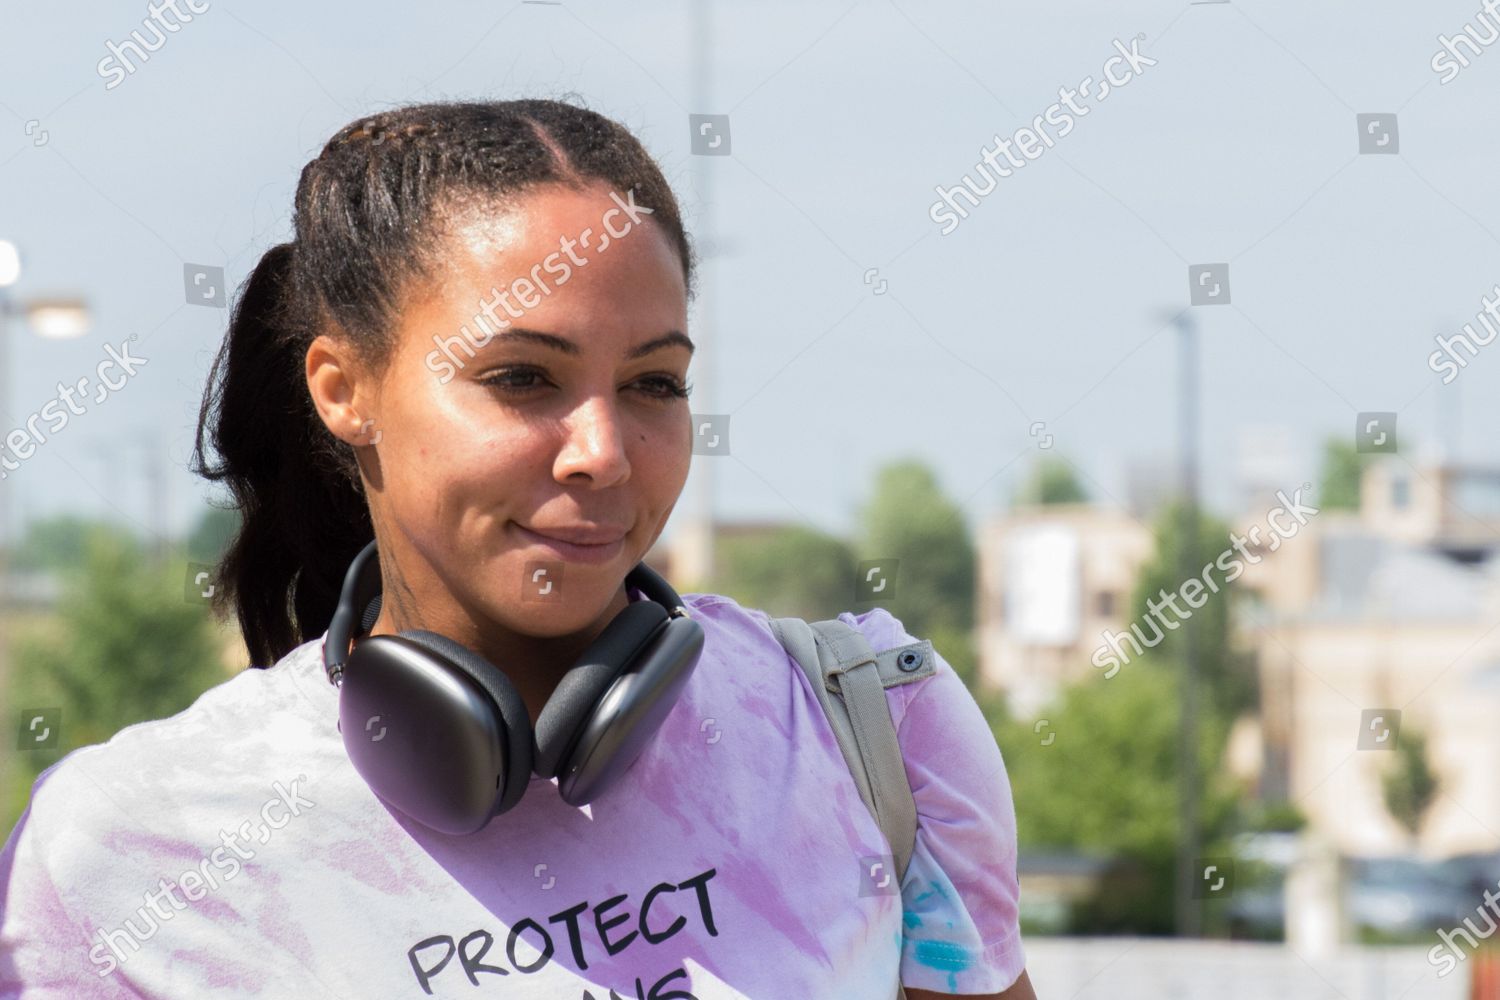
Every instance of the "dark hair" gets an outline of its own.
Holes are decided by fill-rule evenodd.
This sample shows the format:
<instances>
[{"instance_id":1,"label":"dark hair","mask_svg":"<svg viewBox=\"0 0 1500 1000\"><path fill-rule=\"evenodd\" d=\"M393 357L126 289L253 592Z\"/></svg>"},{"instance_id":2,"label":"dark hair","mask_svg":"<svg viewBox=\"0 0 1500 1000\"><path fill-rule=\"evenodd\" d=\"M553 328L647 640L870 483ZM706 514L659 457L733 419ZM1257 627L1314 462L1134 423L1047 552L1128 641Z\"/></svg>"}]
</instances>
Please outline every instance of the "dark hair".
<instances>
[{"instance_id":1,"label":"dark hair","mask_svg":"<svg viewBox=\"0 0 1500 1000\"><path fill-rule=\"evenodd\" d=\"M570 103L535 99L491 102L435 102L393 109L356 120L339 131L301 172L295 199L294 240L269 248L238 292L227 334L210 371L201 407L191 468L198 476L227 483L242 521L216 568L213 610L222 620L233 605L253 666L269 666L328 627L349 562L375 536L354 450L328 430L314 408L305 378L305 351L320 331L342 337L371 371L383 372L393 346L392 321L409 282L430 276L447 221L466 208L501 208L535 187L559 184L578 190L603 181L624 196L630 189L678 249L690 298L696 259L671 189L651 156L627 129L607 117ZM204 463L205 431L221 462Z\"/></svg>"}]
</instances>

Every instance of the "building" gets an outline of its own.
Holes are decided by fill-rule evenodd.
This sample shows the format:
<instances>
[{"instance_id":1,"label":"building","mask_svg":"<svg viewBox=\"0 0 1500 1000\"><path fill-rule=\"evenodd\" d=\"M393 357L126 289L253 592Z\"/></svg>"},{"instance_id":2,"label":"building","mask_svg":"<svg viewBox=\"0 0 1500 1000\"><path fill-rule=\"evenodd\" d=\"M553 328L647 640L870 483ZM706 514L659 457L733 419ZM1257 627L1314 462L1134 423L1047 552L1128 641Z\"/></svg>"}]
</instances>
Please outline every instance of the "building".
<instances>
[{"instance_id":1,"label":"building","mask_svg":"<svg viewBox=\"0 0 1500 1000\"><path fill-rule=\"evenodd\" d=\"M1308 538L1297 537L1255 574L1263 612L1246 631L1258 652L1263 693L1262 710L1268 788L1284 788L1286 795L1346 854L1373 855L1411 852L1438 857L1500 846L1500 724L1500 470L1453 467L1415 468L1394 455L1366 467L1358 512L1329 511L1317 515ZM1418 836L1410 837L1385 809L1381 777L1395 762L1401 733L1419 730L1428 738L1428 759L1441 785Z\"/></svg>"},{"instance_id":2,"label":"building","mask_svg":"<svg viewBox=\"0 0 1500 1000\"><path fill-rule=\"evenodd\" d=\"M1255 656L1261 680L1261 712L1238 729L1238 747L1253 746L1250 774L1265 799L1292 801L1344 855L1416 853L1437 857L1500 846L1500 676L1500 469L1412 463L1393 455L1372 457L1362 478L1358 510L1320 510L1289 536L1268 539L1268 512L1278 503L1259 491L1264 507L1230 520L1242 534L1258 522L1266 535L1245 544L1235 642ZM1131 591L1154 546L1149 525L1136 514L1083 504L1015 507L986 523L979 540L979 663L981 683L1003 690L1012 713L1035 716L1068 685L1103 679L1091 658L1108 636L1128 631ZM1381 776L1396 764L1402 728L1427 735L1429 762L1443 782L1418 837L1410 837L1385 808Z\"/></svg>"}]
</instances>

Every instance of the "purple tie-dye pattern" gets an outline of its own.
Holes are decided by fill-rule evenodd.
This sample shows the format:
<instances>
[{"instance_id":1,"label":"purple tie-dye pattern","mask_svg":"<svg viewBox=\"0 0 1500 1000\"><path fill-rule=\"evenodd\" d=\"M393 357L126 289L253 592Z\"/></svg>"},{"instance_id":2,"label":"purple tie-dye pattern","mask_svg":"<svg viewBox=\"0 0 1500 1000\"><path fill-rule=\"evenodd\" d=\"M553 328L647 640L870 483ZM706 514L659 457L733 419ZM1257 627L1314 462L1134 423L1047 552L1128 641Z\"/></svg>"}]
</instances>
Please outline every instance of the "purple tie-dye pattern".
<instances>
[{"instance_id":1,"label":"purple tie-dye pattern","mask_svg":"<svg viewBox=\"0 0 1500 1000\"><path fill-rule=\"evenodd\" d=\"M898 974L908 987L983 994L1006 988L1024 967L1017 922L1013 816L1002 762L977 707L939 654L936 676L887 690L919 812L918 845L900 895L859 895L858 858L890 851L858 793L809 683L776 642L763 614L719 595L686 594L683 599L706 633L704 657L652 745L619 784L582 809L565 804L551 781L533 779L522 802L471 838L448 837L422 827L373 797L349 763L336 728L337 694L321 673L321 636L298 647L270 669L245 672L214 688L177 716L126 728L106 743L72 752L37 780L31 805L0 853L0 999L233 996L598 998L647 994L655 983L698 999L888 996ZM206 868L224 832L255 816L276 783L300 775L311 807L265 837L242 842L255 854L197 898L154 914L143 895ZM467 943L472 972L456 957L422 989L410 953L433 936ZM887 612L840 615L881 649L914 641ZM122 931L128 921L149 936L101 978L101 930ZM577 960L565 921L549 920L580 904ZM545 930L555 950L533 973L519 970L536 957Z\"/></svg>"}]
</instances>

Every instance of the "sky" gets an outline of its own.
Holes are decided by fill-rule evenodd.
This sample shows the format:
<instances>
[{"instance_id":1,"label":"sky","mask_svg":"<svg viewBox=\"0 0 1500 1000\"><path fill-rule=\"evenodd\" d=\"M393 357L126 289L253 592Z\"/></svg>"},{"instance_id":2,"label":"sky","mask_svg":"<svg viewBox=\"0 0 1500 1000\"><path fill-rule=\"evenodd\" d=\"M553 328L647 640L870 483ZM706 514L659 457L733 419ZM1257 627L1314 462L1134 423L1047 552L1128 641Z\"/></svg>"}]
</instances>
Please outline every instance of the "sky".
<instances>
[{"instance_id":1,"label":"sky","mask_svg":"<svg viewBox=\"0 0 1500 1000\"><path fill-rule=\"evenodd\" d=\"M1455 335L1500 285L1499 45L1480 51L1446 83L1432 62L1440 41L1479 23L1477 2L963 4L877 1L716 4L698 32L690 3L427 3L417 6L209 2L131 73L100 72L100 60L151 17L145 3L7 4L0 33L0 234L24 255L12 300L78 295L90 303L91 330L78 340L45 340L14 316L8 324L2 438L126 341L145 362L120 388L76 414L2 481L12 534L34 518L65 512L116 519L143 532L185 532L218 490L186 471L204 383L229 311L188 302L184 266L223 267L231 294L269 246L288 238L297 174L339 127L364 114L420 100L572 96L628 126L662 165L696 240L714 245L688 331L701 345L691 370L694 413L729 414L730 454L698 457L666 537L708 490L719 518L796 521L848 535L883 463L923 458L974 527L1005 507L1039 455L1062 455L1101 504L1128 506L1133 483L1165 487L1179 448L1179 326L1190 323L1198 346L1200 482L1205 500L1225 515L1244 511L1246 469L1289 490L1315 480L1325 439L1354 440L1361 413L1395 413L1398 444L1416 465L1439 453L1470 464L1500 463L1494 420L1500 347L1485 347L1445 385L1429 363L1436 335ZM929 209L967 174L985 195L949 233ZM728 155L694 155L691 114L728 115ZM984 146L1009 176L980 175ZM1065 88L1085 110L1063 128ZM997 156L996 136L1010 141L1015 161Z\"/></svg>"}]
</instances>

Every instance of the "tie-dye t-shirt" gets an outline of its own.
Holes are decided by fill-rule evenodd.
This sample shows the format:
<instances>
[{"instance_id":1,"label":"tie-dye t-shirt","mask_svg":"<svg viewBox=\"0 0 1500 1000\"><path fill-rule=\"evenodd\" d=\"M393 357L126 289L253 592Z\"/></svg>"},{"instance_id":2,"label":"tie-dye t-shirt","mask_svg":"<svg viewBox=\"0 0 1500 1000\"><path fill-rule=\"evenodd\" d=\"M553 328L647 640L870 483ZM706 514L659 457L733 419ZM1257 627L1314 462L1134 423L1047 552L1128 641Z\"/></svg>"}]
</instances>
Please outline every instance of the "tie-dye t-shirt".
<instances>
[{"instance_id":1,"label":"tie-dye t-shirt","mask_svg":"<svg viewBox=\"0 0 1500 1000\"><path fill-rule=\"evenodd\" d=\"M718 594L685 594L684 603L706 632L702 657L655 739L621 781L581 808L564 803L553 780L534 776L521 802L469 837L438 834L382 803L352 769L337 730L337 692L323 673L321 637L298 646L270 668L247 670L207 691L177 716L126 727L105 743L72 751L36 780L30 804L0 854L0 997L69 1000L110 997L499 998L686 1000L894 997L896 982L942 993L991 994L1011 986L1022 970L1013 806L1000 752L973 697L939 653L933 675L886 689L920 819L915 851L901 885L877 891L861 860L890 850L864 803L806 677L776 640L765 615ZM889 612L878 609L839 618L862 631L876 651L916 641Z\"/></svg>"}]
</instances>

